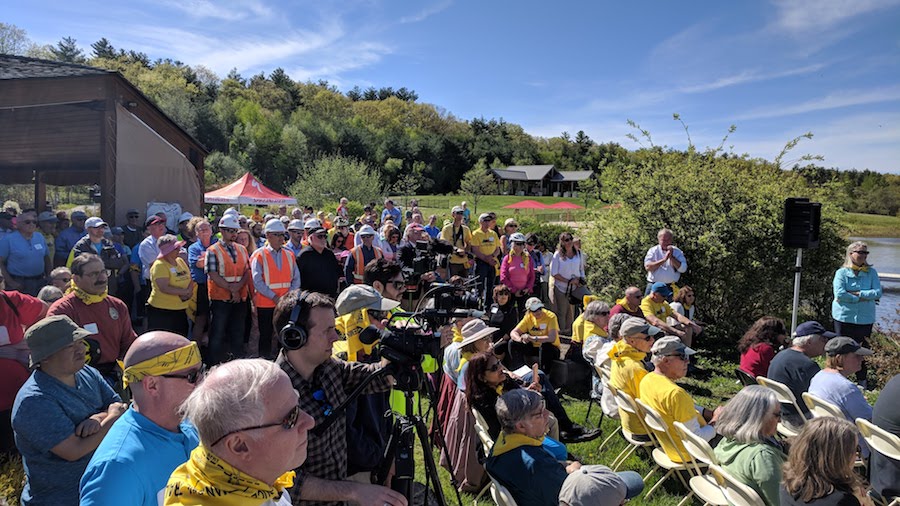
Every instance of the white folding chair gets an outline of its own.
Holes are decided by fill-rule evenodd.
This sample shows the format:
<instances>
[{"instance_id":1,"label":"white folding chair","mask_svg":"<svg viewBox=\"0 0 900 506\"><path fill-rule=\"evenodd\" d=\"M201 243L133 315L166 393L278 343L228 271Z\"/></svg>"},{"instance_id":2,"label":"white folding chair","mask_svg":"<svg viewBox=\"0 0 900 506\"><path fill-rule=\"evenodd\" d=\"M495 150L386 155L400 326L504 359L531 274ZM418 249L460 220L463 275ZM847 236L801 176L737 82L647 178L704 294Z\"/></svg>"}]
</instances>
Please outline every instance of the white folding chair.
<instances>
[{"instance_id":1,"label":"white folding chair","mask_svg":"<svg viewBox=\"0 0 900 506\"><path fill-rule=\"evenodd\" d=\"M785 404L792 405L796 412L802 417L803 413L793 392L784 384L759 375L756 379L758 384L771 390L775 393L778 400L781 404ZM786 425L780 420L777 426L777 433L786 438L791 437L795 437L798 433L798 431Z\"/></svg>"},{"instance_id":2,"label":"white folding chair","mask_svg":"<svg viewBox=\"0 0 900 506\"><path fill-rule=\"evenodd\" d=\"M855 422L864 439L870 448L893 460L900 461L900 437L889 432L866 420L858 417Z\"/></svg>"},{"instance_id":3,"label":"white folding chair","mask_svg":"<svg viewBox=\"0 0 900 506\"><path fill-rule=\"evenodd\" d=\"M838 406L808 392L803 392L802 397L805 403L814 417L825 417L829 416L839 418L847 418Z\"/></svg>"},{"instance_id":4,"label":"white folding chair","mask_svg":"<svg viewBox=\"0 0 900 506\"><path fill-rule=\"evenodd\" d=\"M619 454L610 465L613 470L617 471L627 458L631 456L639 447L650 447L654 446L652 439L645 440L637 439L635 435L626 429L620 424L616 431L620 432L628 444ZM615 388L610 385L609 388L615 397L618 405L620 409L626 412L639 421L646 434L650 432L643 420L643 415L632 397L628 394ZM656 470L654 469L644 478L645 482L647 478Z\"/></svg>"},{"instance_id":5,"label":"white folding chair","mask_svg":"<svg viewBox=\"0 0 900 506\"><path fill-rule=\"evenodd\" d=\"M655 410L640 399L634 400L644 414L643 419L646 425L650 430L649 434L653 437L658 446L651 452L653 460L658 467L667 470L666 474L645 494L645 500L666 481L672 474L676 475L681 483L689 492L682 502L688 501L693 495L689 485L679 471L690 471L687 464L689 460L682 455L669 432L664 420ZM669 442L679 455L681 462L676 462L669 458L662 446L662 438L668 438Z\"/></svg>"},{"instance_id":6,"label":"white folding chair","mask_svg":"<svg viewBox=\"0 0 900 506\"><path fill-rule=\"evenodd\" d=\"M508 489L498 482L488 473L491 480L491 495L495 503L499 506L518 506Z\"/></svg>"},{"instance_id":7,"label":"white folding chair","mask_svg":"<svg viewBox=\"0 0 900 506\"><path fill-rule=\"evenodd\" d=\"M489 456L494 443L487 429L488 425L476 408L470 408L475 420L475 431L481 442L484 450L484 455ZM476 506L479 499L493 486L490 482L478 493L473 502ZM491 494L494 494L492 490Z\"/></svg>"},{"instance_id":8,"label":"white folding chair","mask_svg":"<svg viewBox=\"0 0 900 506\"><path fill-rule=\"evenodd\" d=\"M707 504L715 506L729 506L728 501L714 477L709 474L704 474L697 462L702 462L708 466L712 464L719 465L719 462L712 448L707 441L691 432L683 423L675 421L673 425L685 448L692 458L696 475L690 478L689 483L691 490Z\"/></svg>"},{"instance_id":9,"label":"white folding chair","mask_svg":"<svg viewBox=\"0 0 900 506\"><path fill-rule=\"evenodd\" d=\"M713 464L709 466L710 473L715 479L730 504L734 506L766 506L765 503L755 490L737 480L721 467Z\"/></svg>"}]
</instances>

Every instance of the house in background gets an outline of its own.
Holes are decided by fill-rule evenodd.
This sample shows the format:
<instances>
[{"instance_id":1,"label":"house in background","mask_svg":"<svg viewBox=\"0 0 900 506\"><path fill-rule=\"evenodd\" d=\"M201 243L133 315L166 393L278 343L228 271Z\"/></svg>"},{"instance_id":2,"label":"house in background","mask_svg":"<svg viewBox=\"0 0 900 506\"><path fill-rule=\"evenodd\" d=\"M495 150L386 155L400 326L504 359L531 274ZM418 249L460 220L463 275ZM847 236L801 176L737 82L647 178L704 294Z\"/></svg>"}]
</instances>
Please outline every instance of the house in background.
<instances>
[{"instance_id":1,"label":"house in background","mask_svg":"<svg viewBox=\"0 0 900 506\"><path fill-rule=\"evenodd\" d=\"M505 195L574 197L578 196L578 183L594 177L593 171L559 171L552 165L531 165L529 166L511 166L504 169L490 169L498 181L499 193Z\"/></svg>"}]
</instances>

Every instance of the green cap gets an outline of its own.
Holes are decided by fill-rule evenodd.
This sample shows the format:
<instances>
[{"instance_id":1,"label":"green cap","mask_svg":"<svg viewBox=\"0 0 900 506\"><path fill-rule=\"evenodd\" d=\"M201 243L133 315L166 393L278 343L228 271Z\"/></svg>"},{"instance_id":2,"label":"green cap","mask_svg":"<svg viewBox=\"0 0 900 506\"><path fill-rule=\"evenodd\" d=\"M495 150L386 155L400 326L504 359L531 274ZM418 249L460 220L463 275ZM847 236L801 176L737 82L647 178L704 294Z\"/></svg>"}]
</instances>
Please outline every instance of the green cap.
<instances>
[{"instance_id":1,"label":"green cap","mask_svg":"<svg viewBox=\"0 0 900 506\"><path fill-rule=\"evenodd\" d=\"M37 364L76 341L90 336L91 332L80 327L66 315L55 315L43 319L31 326L25 334L25 339L31 351L31 365L33 366Z\"/></svg>"}]
</instances>

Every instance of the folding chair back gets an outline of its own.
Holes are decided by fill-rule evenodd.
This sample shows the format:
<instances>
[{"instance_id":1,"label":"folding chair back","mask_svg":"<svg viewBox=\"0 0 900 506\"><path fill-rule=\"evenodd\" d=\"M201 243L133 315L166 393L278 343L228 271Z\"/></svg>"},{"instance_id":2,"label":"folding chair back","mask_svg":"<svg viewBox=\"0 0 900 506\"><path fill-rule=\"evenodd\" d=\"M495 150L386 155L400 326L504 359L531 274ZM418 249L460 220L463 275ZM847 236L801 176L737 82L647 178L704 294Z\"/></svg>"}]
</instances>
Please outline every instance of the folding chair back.
<instances>
[{"instance_id":1,"label":"folding chair back","mask_svg":"<svg viewBox=\"0 0 900 506\"><path fill-rule=\"evenodd\" d=\"M483 446L485 456L489 456L494 443L487 429L488 425L489 426L477 409L471 407L471 410L475 419L475 430Z\"/></svg>"},{"instance_id":2,"label":"folding chair back","mask_svg":"<svg viewBox=\"0 0 900 506\"><path fill-rule=\"evenodd\" d=\"M796 398L791 390L784 384L759 375L756 379L758 384L771 390L775 393L779 403L784 404L792 405L796 413L801 414L801 418L803 412L800 407ZM784 437L793 437L797 435L798 431L786 425L781 421L778 421L777 432Z\"/></svg>"},{"instance_id":3,"label":"folding chair back","mask_svg":"<svg viewBox=\"0 0 900 506\"><path fill-rule=\"evenodd\" d=\"M757 379L750 374L739 368L735 368L734 373L736 378L743 386L747 386L754 385L758 384Z\"/></svg>"},{"instance_id":4,"label":"folding chair back","mask_svg":"<svg viewBox=\"0 0 900 506\"><path fill-rule=\"evenodd\" d=\"M694 460L702 462L708 465L713 464L719 465L718 459L708 442L691 431L682 423L675 421L674 426L677 434L680 438L685 448Z\"/></svg>"},{"instance_id":5,"label":"folding chair back","mask_svg":"<svg viewBox=\"0 0 900 506\"><path fill-rule=\"evenodd\" d=\"M805 403L814 417L825 417L829 416L839 418L846 418L840 408L834 404L821 398L807 392L803 392L802 397Z\"/></svg>"},{"instance_id":6,"label":"folding chair back","mask_svg":"<svg viewBox=\"0 0 900 506\"><path fill-rule=\"evenodd\" d=\"M870 448L893 460L900 461L900 437L897 436L885 430L862 418L857 418L855 422L864 439Z\"/></svg>"},{"instance_id":7,"label":"folding chair back","mask_svg":"<svg viewBox=\"0 0 900 506\"><path fill-rule=\"evenodd\" d=\"M686 466L692 462L690 455L684 455L677 444L680 438L676 439L677 435L673 435L661 415L653 408L641 400L637 398L635 401L640 407L644 414L643 418L647 427L653 431L660 442L667 440L677 454L682 463Z\"/></svg>"},{"instance_id":8,"label":"folding chair back","mask_svg":"<svg viewBox=\"0 0 900 506\"><path fill-rule=\"evenodd\" d=\"M726 471L718 465L709 465L710 472L730 503L735 506L766 506L764 502L756 491L748 486L738 481Z\"/></svg>"},{"instance_id":9,"label":"folding chair back","mask_svg":"<svg viewBox=\"0 0 900 506\"><path fill-rule=\"evenodd\" d=\"M518 506L509 490L492 477L489 475L492 483L491 490L491 495L495 503L499 506Z\"/></svg>"}]
</instances>

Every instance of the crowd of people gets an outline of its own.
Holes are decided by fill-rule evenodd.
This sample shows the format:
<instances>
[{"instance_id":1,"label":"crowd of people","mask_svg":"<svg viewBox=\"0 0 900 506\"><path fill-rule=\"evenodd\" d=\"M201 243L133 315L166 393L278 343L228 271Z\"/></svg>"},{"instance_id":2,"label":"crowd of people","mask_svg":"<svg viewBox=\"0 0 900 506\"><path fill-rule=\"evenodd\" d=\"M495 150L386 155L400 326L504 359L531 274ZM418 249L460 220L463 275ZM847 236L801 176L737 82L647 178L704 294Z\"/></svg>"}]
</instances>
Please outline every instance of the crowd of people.
<instances>
[{"instance_id":1,"label":"crowd of people","mask_svg":"<svg viewBox=\"0 0 900 506\"><path fill-rule=\"evenodd\" d=\"M646 287L628 286L618 300L602 301L587 288L585 258L577 238L564 232L550 251L534 233L524 234L512 217L499 226L496 213L471 214L464 201L441 227L435 214L426 221L413 200L406 213L387 198L380 213L373 202L354 218L344 198L333 213L304 208L255 209L249 217L230 207L219 216L126 213L126 224L114 227L84 213L7 209L0 213L0 354L3 387L0 450L22 454L26 478L22 504L358 504L378 506L406 506L407 498L378 477L393 420L384 412L405 413L407 406L378 343L381 333L418 328L401 310L417 308L431 286L451 287L455 295L472 294L485 312L456 316L429 330L442 340L439 356L424 355L417 368L436 393L431 431L442 461L461 491L476 492L492 479L507 488L519 505L621 504L643 491L640 475L581 463L567 445L596 439L601 431L575 424L560 399L549 373L560 365L602 371L583 385L633 441L654 441L644 422L617 403L612 391L622 392L657 412L669 430L657 439L668 458L677 463L691 459L675 429L675 421L710 443L725 470L757 492L766 504L865 504L869 488L885 497L899 496L900 464L868 448L852 422L859 417L900 435L900 378L892 378L873 407L865 401L865 357L881 289L865 243L853 242L834 280L833 333L817 322L804 322L792 334L779 318L764 316L739 340L740 370L782 383L800 400L806 391L839 407L844 418L814 418L803 403L783 405L767 387L748 385L724 405L710 409L698 405L678 381L696 370L696 343L702 344L705 328L693 289L681 282L689 263L670 230L662 228L644 260ZM486 450L475 433L479 423L495 443ZM868 460L866 477L853 470L859 457ZM787 440L776 430L783 424L798 433ZM350 400L350 393L365 382L361 396ZM814 360L825 354L824 370Z\"/></svg>"}]
</instances>

